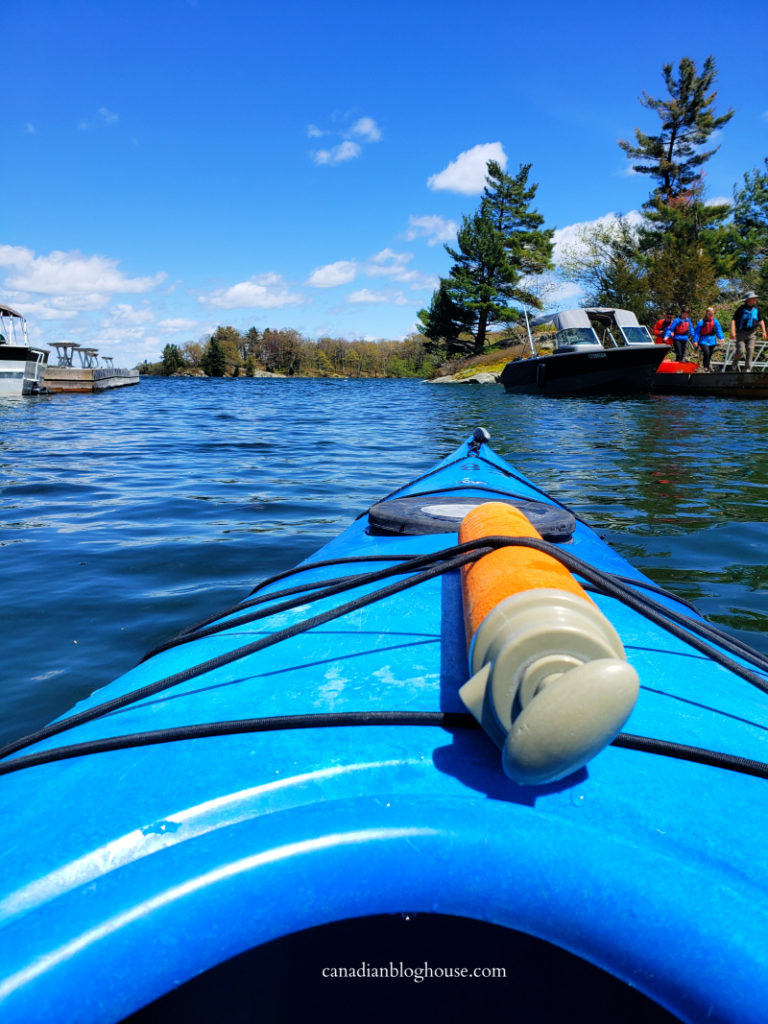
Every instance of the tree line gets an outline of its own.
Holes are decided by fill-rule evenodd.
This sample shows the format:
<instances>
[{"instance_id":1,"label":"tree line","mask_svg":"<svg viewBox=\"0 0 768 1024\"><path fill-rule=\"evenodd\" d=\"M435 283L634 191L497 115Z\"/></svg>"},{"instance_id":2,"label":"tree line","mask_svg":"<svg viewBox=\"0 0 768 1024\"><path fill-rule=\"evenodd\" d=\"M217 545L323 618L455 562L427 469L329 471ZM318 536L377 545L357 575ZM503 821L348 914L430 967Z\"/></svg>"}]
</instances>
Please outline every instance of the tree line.
<instances>
[{"instance_id":1,"label":"tree line","mask_svg":"<svg viewBox=\"0 0 768 1024\"><path fill-rule=\"evenodd\" d=\"M652 189L639 218L623 217L588 226L555 267L553 263L553 230L542 227L544 219L532 205L538 186L529 181L531 164L523 164L516 175L506 174L496 162L488 162L486 184L477 212L463 217L456 247L444 246L453 263L419 318L431 354L446 357L478 354L486 347L488 327L514 328L528 312L543 309L543 272L555 269L561 278L579 283L584 291L584 304L630 309L649 326L661 312L726 307L748 290L768 295L768 165L747 171L733 190L733 204L706 201L703 168L720 147L711 145L711 138L733 118L734 110L716 114L716 60L709 55L700 70L692 59L684 56L676 67L664 64L662 72L668 95L657 99L643 92L640 104L660 118L654 135L635 129L634 141L619 141L635 172L649 177Z\"/></svg>"},{"instance_id":2,"label":"tree line","mask_svg":"<svg viewBox=\"0 0 768 1024\"><path fill-rule=\"evenodd\" d=\"M253 376L263 371L290 376L398 377L424 377L433 373L437 365L434 354L428 353L424 338L417 334L400 341L350 341L339 338L323 337L316 341L307 339L294 329L259 329L252 327L243 332L232 326L219 326L214 333L198 342L188 342L180 346L169 344L164 347L161 362L141 364L140 373L171 376L180 373L201 373L212 377L235 376Z\"/></svg>"}]
</instances>

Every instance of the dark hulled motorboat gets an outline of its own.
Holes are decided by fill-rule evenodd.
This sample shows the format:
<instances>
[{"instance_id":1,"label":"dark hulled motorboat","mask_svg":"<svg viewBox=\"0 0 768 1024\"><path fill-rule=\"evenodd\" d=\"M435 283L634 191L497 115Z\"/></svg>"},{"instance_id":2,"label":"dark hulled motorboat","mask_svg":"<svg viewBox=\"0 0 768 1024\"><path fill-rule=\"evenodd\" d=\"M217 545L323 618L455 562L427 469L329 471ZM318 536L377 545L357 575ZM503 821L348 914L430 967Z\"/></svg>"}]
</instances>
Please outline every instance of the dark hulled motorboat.
<instances>
[{"instance_id":1,"label":"dark hulled motorboat","mask_svg":"<svg viewBox=\"0 0 768 1024\"><path fill-rule=\"evenodd\" d=\"M507 363L499 379L508 393L523 394L566 395L587 393L608 395L637 392L649 392L657 369L669 350L669 346L655 344L646 327L640 325L634 313L627 310L594 307L564 311L539 317L530 321L531 326L552 323L557 331L554 352L544 355L535 354L534 338L529 334L532 356Z\"/></svg>"}]
</instances>

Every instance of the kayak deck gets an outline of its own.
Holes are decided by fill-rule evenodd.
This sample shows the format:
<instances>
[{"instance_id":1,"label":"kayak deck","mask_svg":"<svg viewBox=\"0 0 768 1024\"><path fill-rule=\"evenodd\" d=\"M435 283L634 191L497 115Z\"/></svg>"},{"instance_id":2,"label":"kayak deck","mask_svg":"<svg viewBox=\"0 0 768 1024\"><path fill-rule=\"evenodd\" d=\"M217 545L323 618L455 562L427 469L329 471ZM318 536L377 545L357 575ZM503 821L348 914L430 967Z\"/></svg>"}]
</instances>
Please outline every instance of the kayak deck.
<instances>
[{"instance_id":1,"label":"kayak deck","mask_svg":"<svg viewBox=\"0 0 768 1024\"><path fill-rule=\"evenodd\" d=\"M76 707L77 713L183 672L191 675L177 684L23 749L13 756L188 726L270 719L266 728L88 752L7 774L0 784L5 834L0 911L0 995L4 1021L28 1020L30 1008L69 1020L119 1020L198 974L259 946L333 922L413 912L479 920L547 941L634 986L683 1019L761 1020L768 991L765 945L768 908L763 860L767 837L764 778L613 745L567 779L541 787L517 786L502 775L499 750L469 719L457 693L468 673L458 570L453 569L202 673L194 668L404 579L402 575L321 597L306 591L294 607L162 650ZM616 599L593 591L590 595L615 626L640 677L641 693L627 732L764 761L768 721L765 693ZM364 515L295 573L260 588L255 597L398 565L397 560L437 553L456 544L455 534L376 535ZM467 443L427 475L392 496L456 494L486 500L500 494L552 502L487 447ZM572 538L557 547L607 572L627 577L669 610L697 618L681 601L649 592L641 575L578 520ZM256 609L240 607L226 615L225 623ZM352 716L389 714L392 724Z\"/></svg>"}]
</instances>

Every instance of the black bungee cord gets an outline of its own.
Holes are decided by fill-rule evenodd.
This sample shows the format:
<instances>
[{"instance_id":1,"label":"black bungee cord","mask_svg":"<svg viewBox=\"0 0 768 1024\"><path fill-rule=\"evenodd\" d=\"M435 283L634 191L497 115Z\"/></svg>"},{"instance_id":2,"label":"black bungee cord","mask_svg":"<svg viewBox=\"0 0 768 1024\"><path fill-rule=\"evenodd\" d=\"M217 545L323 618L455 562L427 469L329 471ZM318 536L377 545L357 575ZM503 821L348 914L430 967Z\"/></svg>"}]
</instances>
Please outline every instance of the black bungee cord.
<instances>
[{"instance_id":1,"label":"black bungee cord","mask_svg":"<svg viewBox=\"0 0 768 1024\"><path fill-rule=\"evenodd\" d=\"M305 585L262 596L253 605L293 595L293 599L208 628L221 614L185 631L159 651L287 609L306 602L308 590L313 601L405 572L414 574L245 645L49 725L0 748L0 759L42 740L95 719L242 658L384 598L475 561L491 551L506 546L524 546L549 554L600 592L618 600L767 694L768 680L710 646L713 641L767 672L768 658L709 624L688 618L631 589L637 581L610 575L552 544L533 538L487 537L454 546L432 554L408 558L389 568ZM325 715L284 716L178 727L92 741L42 751L0 763L0 775L29 766L100 751L223 734L269 731L279 728L305 728L331 725L388 724L429 724L447 727L475 727L473 716L440 712L350 712ZM768 765L731 755L648 738L619 734L613 744L716 765L768 778ZM363 562L365 558L331 560L297 567L296 572L343 562ZM248 606L245 602L231 611ZM664 595L679 600L656 587ZM384 560L372 555L373 562Z\"/></svg>"}]
</instances>

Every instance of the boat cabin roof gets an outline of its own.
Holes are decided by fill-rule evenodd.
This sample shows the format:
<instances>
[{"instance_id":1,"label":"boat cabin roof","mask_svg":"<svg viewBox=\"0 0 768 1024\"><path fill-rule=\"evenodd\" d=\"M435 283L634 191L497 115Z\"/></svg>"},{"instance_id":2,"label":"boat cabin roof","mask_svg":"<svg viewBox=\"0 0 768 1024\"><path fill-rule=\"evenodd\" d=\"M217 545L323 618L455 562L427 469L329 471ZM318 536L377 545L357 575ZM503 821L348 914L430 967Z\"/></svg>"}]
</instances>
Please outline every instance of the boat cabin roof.
<instances>
[{"instance_id":1,"label":"boat cabin roof","mask_svg":"<svg viewBox=\"0 0 768 1024\"><path fill-rule=\"evenodd\" d=\"M16 317L20 319L24 319L23 315L19 312L11 307L0 303L0 316L5 316Z\"/></svg>"},{"instance_id":2,"label":"boat cabin roof","mask_svg":"<svg viewBox=\"0 0 768 1024\"><path fill-rule=\"evenodd\" d=\"M566 310L534 318L530 322L532 326L552 323L557 331L575 328L592 328L592 320L607 326L629 327L640 326L637 318L632 311L605 307L587 307L578 309Z\"/></svg>"}]
</instances>

